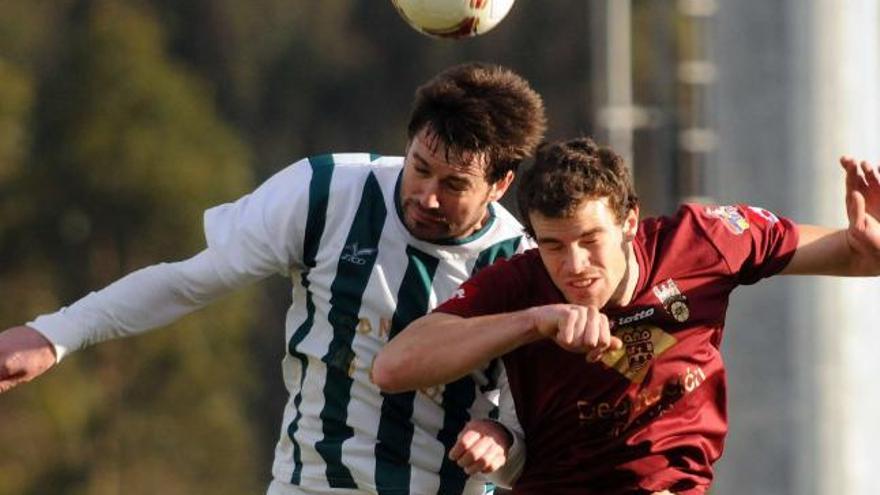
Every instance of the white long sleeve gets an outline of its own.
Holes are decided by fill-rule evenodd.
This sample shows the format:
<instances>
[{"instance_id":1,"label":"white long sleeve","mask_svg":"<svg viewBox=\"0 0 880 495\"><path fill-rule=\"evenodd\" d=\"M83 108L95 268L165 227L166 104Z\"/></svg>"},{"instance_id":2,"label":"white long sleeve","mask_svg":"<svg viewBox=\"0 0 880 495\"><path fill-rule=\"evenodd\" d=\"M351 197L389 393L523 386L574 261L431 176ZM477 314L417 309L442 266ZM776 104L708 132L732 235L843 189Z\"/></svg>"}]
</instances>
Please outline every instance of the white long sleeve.
<instances>
[{"instance_id":1,"label":"white long sleeve","mask_svg":"<svg viewBox=\"0 0 880 495\"><path fill-rule=\"evenodd\" d=\"M54 345L58 362L70 352L105 340L134 335L168 324L204 306L237 288L260 279L269 274L240 274L231 278L221 257L209 248L185 261L153 265L131 273L99 291L91 293L67 307L53 313L40 316L27 324L41 333Z\"/></svg>"},{"instance_id":2,"label":"white long sleeve","mask_svg":"<svg viewBox=\"0 0 880 495\"><path fill-rule=\"evenodd\" d=\"M44 335L54 344L58 361L68 353L92 344L113 338L133 335L168 324L235 289L277 273L286 274L300 263L305 225L311 169L307 159L281 171L253 191L234 202L213 207L204 213L204 225L207 249L185 261L153 265L134 272L56 312L38 317L27 324Z\"/></svg>"}]
</instances>

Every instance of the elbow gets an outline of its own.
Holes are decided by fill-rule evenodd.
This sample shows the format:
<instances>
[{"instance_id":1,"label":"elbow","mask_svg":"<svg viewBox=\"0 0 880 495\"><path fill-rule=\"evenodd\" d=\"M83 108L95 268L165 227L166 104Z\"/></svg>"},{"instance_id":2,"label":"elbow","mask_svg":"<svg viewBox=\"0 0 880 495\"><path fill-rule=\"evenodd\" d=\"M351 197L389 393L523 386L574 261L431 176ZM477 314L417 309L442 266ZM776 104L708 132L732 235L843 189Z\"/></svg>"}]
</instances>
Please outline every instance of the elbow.
<instances>
[{"instance_id":1,"label":"elbow","mask_svg":"<svg viewBox=\"0 0 880 495\"><path fill-rule=\"evenodd\" d=\"M404 379L406 375L405 371L406 366L402 359L397 359L390 353L383 351L377 355L370 372L370 377L372 381L382 392L389 393L399 393L409 391L416 387L409 387Z\"/></svg>"}]
</instances>

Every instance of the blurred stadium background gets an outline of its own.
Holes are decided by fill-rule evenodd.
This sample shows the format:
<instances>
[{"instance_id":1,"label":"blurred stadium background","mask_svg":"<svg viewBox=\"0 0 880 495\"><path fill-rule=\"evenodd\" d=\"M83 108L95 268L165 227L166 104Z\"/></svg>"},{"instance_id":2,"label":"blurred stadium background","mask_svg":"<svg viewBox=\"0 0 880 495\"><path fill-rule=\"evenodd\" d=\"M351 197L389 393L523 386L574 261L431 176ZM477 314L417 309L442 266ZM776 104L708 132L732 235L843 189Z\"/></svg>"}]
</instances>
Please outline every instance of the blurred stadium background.
<instances>
[{"instance_id":1,"label":"blurred stadium background","mask_svg":"<svg viewBox=\"0 0 880 495\"><path fill-rule=\"evenodd\" d=\"M547 99L553 138L590 134L630 156L646 214L670 213L678 202L696 198L761 205L805 223L844 225L843 185L835 158L845 153L880 161L880 8L876 0L520 0L504 23L484 38L455 42L431 40L409 29L386 0L5 0L0 5L0 324L10 326L66 303L148 263L184 258L201 247L201 211L214 204L235 198L296 158L328 151L402 153L409 102L415 86L445 66L473 59L506 64L526 76ZM102 345L75 355L40 381L0 396L0 495L263 493L284 398L278 369L282 348L282 316L289 301L284 280L274 280L146 337ZM724 347L729 368L731 433L713 494L874 494L880 463L880 393L875 338L880 314L878 280L773 280L739 292L733 300Z\"/></svg>"}]
</instances>

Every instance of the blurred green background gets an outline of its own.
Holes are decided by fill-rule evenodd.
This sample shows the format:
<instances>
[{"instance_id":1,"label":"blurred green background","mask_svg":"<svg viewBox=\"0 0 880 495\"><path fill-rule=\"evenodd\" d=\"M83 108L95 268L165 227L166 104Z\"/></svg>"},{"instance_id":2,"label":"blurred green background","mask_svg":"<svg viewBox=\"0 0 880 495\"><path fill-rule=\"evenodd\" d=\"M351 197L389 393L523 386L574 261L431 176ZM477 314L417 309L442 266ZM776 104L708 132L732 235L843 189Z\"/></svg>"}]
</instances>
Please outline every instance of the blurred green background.
<instances>
[{"instance_id":1,"label":"blurred green background","mask_svg":"<svg viewBox=\"0 0 880 495\"><path fill-rule=\"evenodd\" d=\"M684 199L756 204L807 223L845 225L837 157L845 152L875 161L880 154L880 4L875 0L803 1L723 0L519 0L501 25L483 37L459 41L432 40L407 27L386 0L0 0L0 329L69 303L144 265L189 257L202 248L201 213L207 207L236 198L298 158L336 150L402 154L409 106L415 87L448 65L475 59L505 64L525 76L546 99L551 139L592 134L632 159L644 215L670 212ZM290 300L288 283L279 276L160 331L78 352L38 381L0 396L0 495L221 494L264 493L285 399L279 366L284 347L282 319ZM729 374L730 434L713 491L717 494L875 494L880 397L874 379L880 371L871 343L878 319L877 279L841 283L807 278L774 280L734 294L723 345Z\"/></svg>"},{"instance_id":2,"label":"blurred green background","mask_svg":"<svg viewBox=\"0 0 880 495\"><path fill-rule=\"evenodd\" d=\"M233 200L285 165L304 156L331 151L367 151L400 155L405 143L405 125L414 88L445 66L468 60L487 60L509 65L527 77L546 98L554 129L589 133L589 95L582 90L590 68L584 23L561 23L578 8L579 0L556 2L562 9L543 9L539 2L520 2L502 26L484 38L457 42L432 40L408 28L387 0L179 0L0 0L0 292L0 327L12 326L69 303L135 269L158 261L182 259L202 249L201 212L212 205ZM286 280L275 280L244 292L163 330L135 339L111 342L74 354L40 380L0 396L0 491L1 495L259 493L265 490L285 396L278 365L283 353L283 315L289 300Z\"/></svg>"}]
</instances>

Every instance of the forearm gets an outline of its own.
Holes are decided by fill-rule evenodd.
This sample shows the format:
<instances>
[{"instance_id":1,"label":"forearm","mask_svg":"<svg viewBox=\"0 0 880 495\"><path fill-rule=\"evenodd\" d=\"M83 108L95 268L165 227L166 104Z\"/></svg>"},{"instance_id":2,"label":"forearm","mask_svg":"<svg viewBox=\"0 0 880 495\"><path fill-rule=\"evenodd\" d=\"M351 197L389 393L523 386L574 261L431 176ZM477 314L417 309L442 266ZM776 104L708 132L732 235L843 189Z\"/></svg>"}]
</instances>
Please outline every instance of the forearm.
<instances>
[{"instance_id":1,"label":"forearm","mask_svg":"<svg viewBox=\"0 0 880 495\"><path fill-rule=\"evenodd\" d=\"M93 293L54 313L40 316L28 324L46 337L55 347L56 358L60 361L67 353L105 340L137 334L172 322L189 313L201 308L240 284L226 282L219 274L212 253L207 250L183 262L158 264L133 272L103 289Z\"/></svg>"},{"instance_id":2,"label":"forearm","mask_svg":"<svg viewBox=\"0 0 880 495\"><path fill-rule=\"evenodd\" d=\"M875 276L880 275L880 252L876 252L858 248L858 244L851 239L851 233L846 229L832 229L824 227L809 225L798 225L799 237L798 248L788 266L783 270L781 274L796 275L866 276Z\"/></svg>"},{"instance_id":3,"label":"forearm","mask_svg":"<svg viewBox=\"0 0 880 495\"><path fill-rule=\"evenodd\" d=\"M376 358L372 371L373 380L384 392L399 392L418 389L452 382L479 368L490 360L524 344L540 339L541 335L534 327L526 311L469 318L463 318L441 313L428 315L415 321L386 345Z\"/></svg>"}]
</instances>

